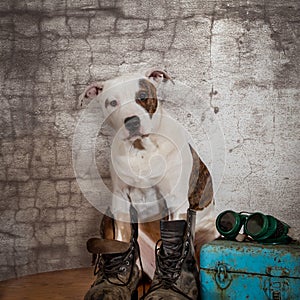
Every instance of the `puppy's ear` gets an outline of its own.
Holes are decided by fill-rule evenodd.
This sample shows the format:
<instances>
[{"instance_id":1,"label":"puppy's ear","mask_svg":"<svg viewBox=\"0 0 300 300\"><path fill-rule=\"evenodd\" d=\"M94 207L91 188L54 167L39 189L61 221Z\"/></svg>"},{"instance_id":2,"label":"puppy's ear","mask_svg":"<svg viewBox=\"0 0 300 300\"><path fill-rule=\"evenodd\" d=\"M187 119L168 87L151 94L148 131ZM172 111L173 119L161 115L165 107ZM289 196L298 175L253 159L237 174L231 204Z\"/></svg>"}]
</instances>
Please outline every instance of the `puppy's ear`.
<instances>
[{"instance_id":1,"label":"puppy's ear","mask_svg":"<svg viewBox=\"0 0 300 300\"><path fill-rule=\"evenodd\" d=\"M92 99L96 97L102 92L103 88L103 83L101 82L95 82L91 84L90 84L79 97L79 99L82 107L82 104L85 99Z\"/></svg>"},{"instance_id":2,"label":"puppy's ear","mask_svg":"<svg viewBox=\"0 0 300 300\"><path fill-rule=\"evenodd\" d=\"M147 70L145 74L145 76L154 81L154 83L158 84L162 82L165 82L169 80L174 84L173 80L172 79L168 74L167 72L158 68L152 68L148 70Z\"/></svg>"}]
</instances>

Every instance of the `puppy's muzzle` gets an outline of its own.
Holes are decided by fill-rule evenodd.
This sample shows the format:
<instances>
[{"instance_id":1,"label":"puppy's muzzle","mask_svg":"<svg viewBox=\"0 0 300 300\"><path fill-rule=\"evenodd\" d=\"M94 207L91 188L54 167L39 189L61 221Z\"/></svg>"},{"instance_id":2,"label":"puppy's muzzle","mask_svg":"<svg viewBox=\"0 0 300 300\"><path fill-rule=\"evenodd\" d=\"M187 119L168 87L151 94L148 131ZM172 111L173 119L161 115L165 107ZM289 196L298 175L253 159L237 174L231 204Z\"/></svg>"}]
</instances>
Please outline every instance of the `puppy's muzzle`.
<instances>
[{"instance_id":1,"label":"puppy's muzzle","mask_svg":"<svg viewBox=\"0 0 300 300\"><path fill-rule=\"evenodd\" d=\"M133 117L129 117L124 120L125 127L129 132L132 135L137 134L139 133L139 129L141 124L140 119L138 116L131 116Z\"/></svg>"}]
</instances>

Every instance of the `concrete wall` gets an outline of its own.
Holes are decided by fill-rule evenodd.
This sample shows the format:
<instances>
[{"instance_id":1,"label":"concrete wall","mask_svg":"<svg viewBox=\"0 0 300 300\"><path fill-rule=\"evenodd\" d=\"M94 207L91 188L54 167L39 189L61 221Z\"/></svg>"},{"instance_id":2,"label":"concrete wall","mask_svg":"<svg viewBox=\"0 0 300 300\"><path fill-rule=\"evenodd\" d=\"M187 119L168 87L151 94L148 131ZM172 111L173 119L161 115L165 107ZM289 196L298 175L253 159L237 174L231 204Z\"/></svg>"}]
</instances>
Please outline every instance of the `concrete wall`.
<instances>
[{"instance_id":1,"label":"concrete wall","mask_svg":"<svg viewBox=\"0 0 300 300\"><path fill-rule=\"evenodd\" d=\"M218 210L230 209L253 211L258 210L272 214L294 226L298 238L300 213L299 196L299 67L300 63L299 38L299 1L285 0L272 1L170 0L161 1L105 0L61 0L23 1L1 0L0 5L0 85L1 91L0 146L0 278L4 279L37 272L90 265L90 258L85 249L86 238L97 234L100 214L81 194L74 175L71 156L73 134L81 108L77 98L84 87L95 79L104 80L122 73L134 71L156 65L162 66L180 83L189 85L197 95L186 108L208 132L217 124L219 136L211 145L221 148L212 159L218 164L215 168L211 167L217 186L216 198ZM109 146L103 141L98 154L104 177L108 177L106 154ZM202 135L192 134L204 157L207 152L201 145ZM185 120L185 126L189 129L190 120ZM193 133L197 132L197 127L190 126Z\"/></svg>"}]
</instances>

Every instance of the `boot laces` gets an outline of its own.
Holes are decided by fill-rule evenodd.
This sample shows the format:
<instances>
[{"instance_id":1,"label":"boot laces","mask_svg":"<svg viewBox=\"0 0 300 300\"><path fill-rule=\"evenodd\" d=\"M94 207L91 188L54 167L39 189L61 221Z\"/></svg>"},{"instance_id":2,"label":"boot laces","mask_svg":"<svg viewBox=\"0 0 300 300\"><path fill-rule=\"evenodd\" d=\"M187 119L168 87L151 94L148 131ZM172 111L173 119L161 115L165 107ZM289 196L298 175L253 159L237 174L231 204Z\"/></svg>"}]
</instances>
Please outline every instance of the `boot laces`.
<instances>
[{"instance_id":1,"label":"boot laces","mask_svg":"<svg viewBox=\"0 0 300 300\"><path fill-rule=\"evenodd\" d=\"M178 256L179 255L164 255L158 245L161 241L162 240L159 240L156 245L155 251L158 268L159 272L157 274L158 278L160 278L165 285L171 285L177 280L181 273L181 266L183 262L184 259L182 255Z\"/></svg>"},{"instance_id":2,"label":"boot laces","mask_svg":"<svg viewBox=\"0 0 300 300\"><path fill-rule=\"evenodd\" d=\"M141 258L140 249L139 245L137 241L138 233L138 227L137 222L138 218L136 209L131 205L130 208L131 226L131 230L132 230L129 249L125 252L113 255L108 259L103 256L103 254L98 254L97 257L94 270L94 275L98 275L99 273L102 275L100 281L95 280L93 286L103 282L103 281L107 280L110 284L120 286L128 286L132 278L134 269L135 262L138 257L140 265L142 275L143 273L143 267ZM124 280L127 276L128 267L130 267L129 275L127 280ZM119 282L113 282L110 278L116 278ZM143 283L143 294L145 294L145 283ZM122 273L124 279L120 278ZM130 198L128 194L129 200Z\"/></svg>"},{"instance_id":3,"label":"boot laces","mask_svg":"<svg viewBox=\"0 0 300 300\"><path fill-rule=\"evenodd\" d=\"M185 240L182 252L180 256L176 255L168 255L166 256L161 253L161 248L157 246L162 242L161 238L156 244L155 249L155 253L158 272L156 274L159 280L157 284L150 287L150 288L147 292L141 299L142 300L148 295L156 290L160 288L167 289L171 289L175 292L183 296L189 300L194 300L184 293L175 285L177 280L181 274L182 265L188 253L189 249L189 242L187 239Z\"/></svg>"},{"instance_id":4,"label":"boot laces","mask_svg":"<svg viewBox=\"0 0 300 300\"><path fill-rule=\"evenodd\" d=\"M97 259L94 270L94 275L101 274L102 276L101 280L97 282L97 279L94 285L96 285L106 280L111 284L119 286L127 286L130 282L132 278L135 262L136 258L138 257L141 267L142 273L143 271L139 245L135 239L130 243L130 247L127 251L109 259L105 259L105 257L101 254L97 254ZM130 269L129 275L126 281L126 278L128 273L127 271L129 267ZM119 282L112 281L112 278L117 279ZM137 250L137 253L134 252Z\"/></svg>"}]
</instances>

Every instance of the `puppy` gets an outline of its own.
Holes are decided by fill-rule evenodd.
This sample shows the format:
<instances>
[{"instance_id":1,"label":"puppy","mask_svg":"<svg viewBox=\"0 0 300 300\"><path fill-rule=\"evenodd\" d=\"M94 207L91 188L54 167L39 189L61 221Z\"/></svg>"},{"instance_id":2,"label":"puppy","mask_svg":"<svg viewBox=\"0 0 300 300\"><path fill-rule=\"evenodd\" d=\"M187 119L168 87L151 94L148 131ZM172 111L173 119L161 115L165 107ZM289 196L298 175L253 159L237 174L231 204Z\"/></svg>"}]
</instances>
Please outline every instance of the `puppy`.
<instances>
[{"instance_id":1,"label":"puppy","mask_svg":"<svg viewBox=\"0 0 300 300\"><path fill-rule=\"evenodd\" d=\"M103 82L95 82L88 86L81 96L81 100L87 99L99 101L101 108L106 119L115 132L111 148L111 157L110 168L113 187L112 205L111 210L115 218L116 230L114 236L119 240L128 241L130 237L129 212L130 201L133 203L138 212L139 222L143 223L158 220L168 216L172 219L181 219L186 217L186 212L188 207L197 211L196 222L195 248L198 253L202 244L216 238L217 234L214 222L214 206L212 181L209 171L189 142L184 128L170 116L158 99L157 95L159 86L173 79L164 71L154 67L143 74L133 74L122 76ZM159 239L159 228L157 224L152 226L150 230L143 226L140 235L145 239L150 235L152 240ZM152 258L152 264L146 268L146 272L152 277L155 266ZM147 241L140 241L142 254L145 250Z\"/></svg>"}]
</instances>

